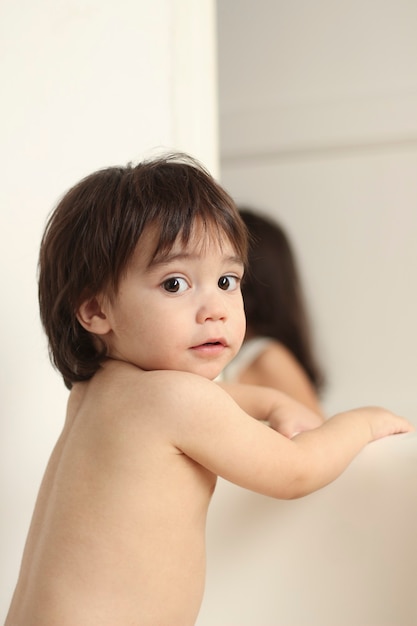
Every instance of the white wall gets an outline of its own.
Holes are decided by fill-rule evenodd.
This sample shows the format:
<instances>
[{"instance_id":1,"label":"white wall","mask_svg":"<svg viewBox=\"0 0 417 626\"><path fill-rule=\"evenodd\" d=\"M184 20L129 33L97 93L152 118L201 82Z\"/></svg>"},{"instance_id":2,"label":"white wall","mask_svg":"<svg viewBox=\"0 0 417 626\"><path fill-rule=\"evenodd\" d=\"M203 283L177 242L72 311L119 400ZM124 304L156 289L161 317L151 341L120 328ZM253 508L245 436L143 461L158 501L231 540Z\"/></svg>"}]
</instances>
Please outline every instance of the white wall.
<instances>
[{"instance_id":1,"label":"white wall","mask_svg":"<svg viewBox=\"0 0 417 626\"><path fill-rule=\"evenodd\" d=\"M417 4L412 0L356 0L340 3L329 0L287 2L272 0L222 0L218 4L221 180L238 202L250 203L280 220L288 230L297 251L316 330L318 347L329 380L323 403L328 413L363 404L381 404L406 415L417 424L417 397L414 386L417 379L417 281Z\"/></svg>"},{"instance_id":2,"label":"white wall","mask_svg":"<svg viewBox=\"0 0 417 626\"><path fill-rule=\"evenodd\" d=\"M38 317L36 275L38 247L47 215L63 193L83 176L100 167L136 161L160 148L188 151L199 159L215 174L217 170L217 110L216 87L215 8L213 0L120 0L41 0L37 2L4 0L0 6L0 38L3 44L0 59L0 79L2 84L1 125L2 140L0 201L1 213L1 278L2 292L1 325L2 369L0 386L1 412L0 461L1 465L0 566L0 616L6 612L16 579L24 542L38 486L50 451L63 422L67 392L59 376L50 365Z\"/></svg>"}]
</instances>

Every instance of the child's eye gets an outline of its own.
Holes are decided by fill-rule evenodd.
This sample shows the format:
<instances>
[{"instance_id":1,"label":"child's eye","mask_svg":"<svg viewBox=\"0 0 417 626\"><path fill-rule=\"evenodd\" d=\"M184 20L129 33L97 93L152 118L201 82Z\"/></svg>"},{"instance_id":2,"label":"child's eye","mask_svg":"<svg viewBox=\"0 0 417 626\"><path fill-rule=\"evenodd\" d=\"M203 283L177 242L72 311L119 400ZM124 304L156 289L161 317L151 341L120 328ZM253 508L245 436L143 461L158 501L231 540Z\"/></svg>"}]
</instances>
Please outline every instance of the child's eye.
<instances>
[{"instance_id":1,"label":"child's eye","mask_svg":"<svg viewBox=\"0 0 417 626\"><path fill-rule=\"evenodd\" d=\"M180 293L186 290L188 287L187 281L183 278L179 277L171 277L164 281L162 284L163 289L168 292L173 293Z\"/></svg>"},{"instance_id":2,"label":"child's eye","mask_svg":"<svg viewBox=\"0 0 417 626\"><path fill-rule=\"evenodd\" d=\"M219 288L226 291L229 290L234 290L238 287L239 279L235 276L230 275L226 275L219 278L218 284Z\"/></svg>"}]
</instances>

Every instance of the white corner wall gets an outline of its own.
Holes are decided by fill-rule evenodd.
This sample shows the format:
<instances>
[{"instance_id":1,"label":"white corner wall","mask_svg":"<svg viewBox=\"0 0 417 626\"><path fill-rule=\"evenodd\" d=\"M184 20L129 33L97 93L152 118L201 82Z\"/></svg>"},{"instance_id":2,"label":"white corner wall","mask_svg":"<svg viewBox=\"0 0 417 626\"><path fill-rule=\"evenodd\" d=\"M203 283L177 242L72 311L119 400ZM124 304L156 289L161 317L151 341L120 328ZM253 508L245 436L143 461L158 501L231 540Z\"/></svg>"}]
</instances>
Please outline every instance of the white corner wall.
<instances>
[{"instance_id":1,"label":"white corner wall","mask_svg":"<svg viewBox=\"0 0 417 626\"><path fill-rule=\"evenodd\" d=\"M345 4L328 0L289 2L270 0L221 0L218 4L219 49L219 100L221 181L238 202L249 203L279 220L288 230L297 253L316 332L318 350L329 379L323 403L328 414L357 405L380 404L407 416L417 424L417 334L416 330L417 308L417 175L417 3L406 0L353 0Z\"/></svg>"},{"instance_id":2,"label":"white corner wall","mask_svg":"<svg viewBox=\"0 0 417 626\"><path fill-rule=\"evenodd\" d=\"M1 277L2 293L1 322L2 372L0 382L1 413L0 472L1 511L0 520L0 617L6 614L16 580L23 547L39 483L51 449L63 423L67 391L49 363L46 346L38 318L36 272L38 248L46 217L62 194L83 176L101 167L135 161L162 149L184 150L199 158L215 175L218 169L215 10L214 0L122 0L118 3L107 0L41 0L37 2L4 0L0 6L2 113L0 121L2 138L1 159L2 184L0 188Z\"/></svg>"}]
</instances>

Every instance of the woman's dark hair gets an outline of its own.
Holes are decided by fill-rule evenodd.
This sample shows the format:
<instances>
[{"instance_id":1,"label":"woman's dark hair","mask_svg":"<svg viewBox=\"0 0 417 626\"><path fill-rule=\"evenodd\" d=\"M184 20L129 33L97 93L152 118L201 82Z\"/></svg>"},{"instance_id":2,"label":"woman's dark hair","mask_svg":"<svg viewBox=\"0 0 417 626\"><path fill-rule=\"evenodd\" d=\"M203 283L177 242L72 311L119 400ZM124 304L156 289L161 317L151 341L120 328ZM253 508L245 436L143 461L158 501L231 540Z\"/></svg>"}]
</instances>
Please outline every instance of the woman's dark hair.
<instances>
[{"instance_id":1,"label":"woman's dark hair","mask_svg":"<svg viewBox=\"0 0 417 626\"><path fill-rule=\"evenodd\" d=\"M324 378L313 352L311 330L296 261L289 239L281 227L275 222L248 207L240 207L239 212L248 229L250 240L248 256L248 267L244 277L242 287L248 330L257 336L266 336L275 339L288 348L302 366L317 391L324 385Z\"/></svg>"},{"instance_id":2,"label":"woman's dark hair","mask_svg":"<svg viewBox=\"0 0 417 626\"><path fill-rule=\"evenodd\" d=\"M93 336L81 326L76 317L76 311L82 302L103 291L114 297L117 293L118 286L145 228L152 225L159 235L153 256L169 252L178 236L186 244L196 220L215 237L224 233L245 263L247 250L247 233L233 200L197 161L184 154L171 154L140 163L136 166L112 167L97 171L83 179L66 193L48 220L41 244L39 260L39 299L41 320L48 338L51 360L61 373L68 388L76 381L86 380L92 377L105 357L105 348L99 350Z\"/></svg>"}]
</instances>

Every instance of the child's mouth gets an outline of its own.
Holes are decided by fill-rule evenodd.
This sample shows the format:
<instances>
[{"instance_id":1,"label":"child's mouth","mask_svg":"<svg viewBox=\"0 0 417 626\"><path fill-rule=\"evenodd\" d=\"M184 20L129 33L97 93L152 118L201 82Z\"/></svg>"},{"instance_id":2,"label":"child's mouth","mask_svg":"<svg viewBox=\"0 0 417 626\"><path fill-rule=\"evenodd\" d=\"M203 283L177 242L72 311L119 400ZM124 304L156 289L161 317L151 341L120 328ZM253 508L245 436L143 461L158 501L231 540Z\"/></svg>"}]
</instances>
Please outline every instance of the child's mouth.
<instances>
[{"instance_id":1,"label":"child's mouth","mask_svg":"<svg viewBox=\"0 0 417 626\"><path fill-rule=\"evenodd\" d=\"M220 339L213 339L193 347L193 350L199 353L209 356L216 356L220 354L227 346L226 340Z\"/></svg>"}]
</instances>

